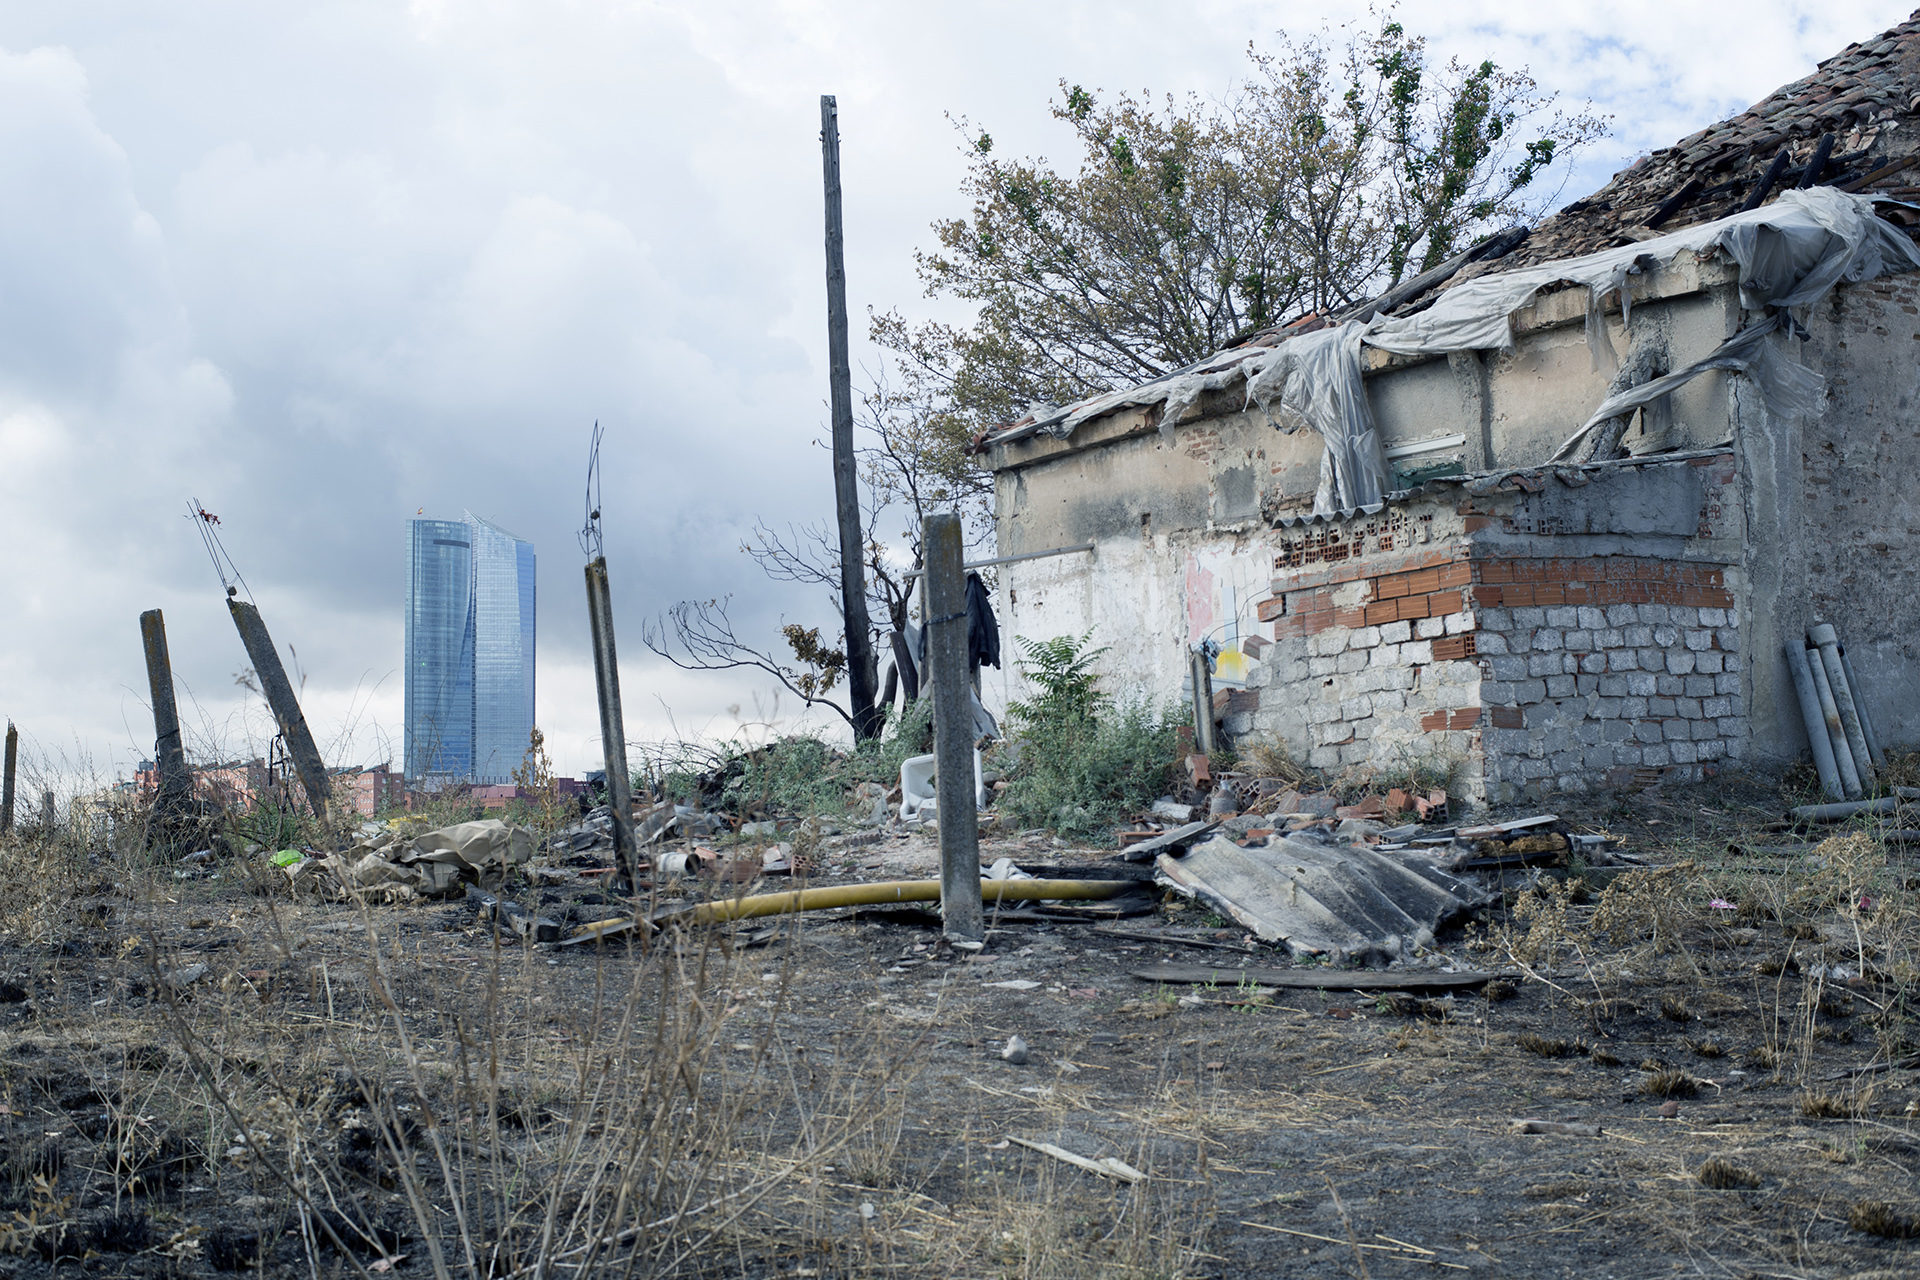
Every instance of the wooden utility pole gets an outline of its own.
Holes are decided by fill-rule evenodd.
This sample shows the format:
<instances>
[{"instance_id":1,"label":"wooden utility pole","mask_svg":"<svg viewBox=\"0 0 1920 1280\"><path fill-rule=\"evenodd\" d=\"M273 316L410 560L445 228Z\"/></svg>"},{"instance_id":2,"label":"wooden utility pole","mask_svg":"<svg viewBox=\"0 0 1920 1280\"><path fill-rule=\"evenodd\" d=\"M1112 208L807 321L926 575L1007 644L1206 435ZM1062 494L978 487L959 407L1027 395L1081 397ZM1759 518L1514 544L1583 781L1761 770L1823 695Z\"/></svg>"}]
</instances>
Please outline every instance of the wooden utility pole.
<instances>
[{"instance_id":1,"label":"wooden utility pole","mask_svg":"<svg viewBox=\"0 0 1920 1280\"><path fill-rule=\"evenodd\" d=\"M256 606L229 596L228 603L235 624L294 763L316 818L325 823L332 786L294 691Z\"/></svg>"},{"instance_id":2,"label":"wooden utility pole","mask_svg":"<svg viewBox=\"0 0 1920 1280\"><path fill-rule=\"evenodd\" d=\"M820 99L824 181L832 442L841 571L841 590L852 720L856 740L878 736L881 717L875 703L877 682L864 580L865 537L860 516L854 447L838 132L836 99L830 94Z\"/></svg>"},{"instance_id":3,"label":"wooden utility pole","mask_svg":"<svg viewBox=\"0 0 1920 1280\"><path fill-rule=\"evenodd\" d=\"M613 827L615 863L630 892L638 885L635 863L637 849L632 812L631 777L628 768L607 568L604 556L596 556L586 565L585 575L608 799Z\"/></svg>"},{"instance_id":4,"label":"wooden utility pole","mask_svg":"<svg viewBox=\"0 0 1920 1280\"><path fill-rule=\"evenodd\" d=\"M937 812L941 867L943 932L952 939L977 942L985 939L978 845L977 791L973 766L974 723L968 667L968 631L960 517L945 513L928 516L922 529L926 561L927 652L933 693Z\"/></svg>"}]
</instances>

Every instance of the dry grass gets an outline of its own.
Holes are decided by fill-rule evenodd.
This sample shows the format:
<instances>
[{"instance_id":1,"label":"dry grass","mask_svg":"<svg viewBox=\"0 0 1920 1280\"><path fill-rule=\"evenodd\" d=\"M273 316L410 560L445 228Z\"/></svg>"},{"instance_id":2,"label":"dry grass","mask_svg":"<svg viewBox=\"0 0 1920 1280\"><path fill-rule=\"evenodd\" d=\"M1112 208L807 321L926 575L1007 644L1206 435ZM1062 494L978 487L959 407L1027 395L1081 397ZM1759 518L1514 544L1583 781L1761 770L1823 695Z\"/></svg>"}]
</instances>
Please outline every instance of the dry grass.
<instances>
[{"instance_id":1,"label":"dry grass","mask_svg":"<svg viewBox=\"0 0 1920 1280\"><path fill-rule=\"evenodd\" d=\"M1760 1186L1762 1180L1758 1174L1752 1170L1721 1157L1711 1157L1702 1163L1696 1172L1696 1178L1702 1185L1715 1190L1751 1189Z\"/></svg>"}]
</instances>

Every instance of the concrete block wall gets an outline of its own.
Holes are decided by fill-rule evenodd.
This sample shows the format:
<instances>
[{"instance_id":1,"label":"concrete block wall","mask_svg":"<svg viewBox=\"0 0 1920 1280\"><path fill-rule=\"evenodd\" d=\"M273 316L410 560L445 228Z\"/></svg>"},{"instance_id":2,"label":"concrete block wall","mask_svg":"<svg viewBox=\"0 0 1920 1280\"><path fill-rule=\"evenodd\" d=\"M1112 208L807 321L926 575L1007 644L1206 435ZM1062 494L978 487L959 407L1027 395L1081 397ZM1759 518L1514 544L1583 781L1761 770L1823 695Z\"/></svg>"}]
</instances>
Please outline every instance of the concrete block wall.
<instances>
[{"instance_id":1,"label":"concrete block wall","mask_svg":"<svg viewBox=\"0 0 1920 1280\"><path fill-rule=\"evenodd\" d=\"M1311 524L1277 532L1272 595L1259 608L1258 618L1271 626L1272 642L1262 649L1260 672L1268 683L1245 732L1278 737L1295 757L1318 769L1367 768L1398 773L1415 766L1447 768L1464 794L1477 789L1481 711L1468 552L1452 502L1416 501L1369 518Z\"/></svg>"},{"instance_id":2,"label":"concrete block wall","mask_svg":"<svg viewBox=\"0 0 1920 1280\"><path fill-rule=\"evenodd\" d=\"M1528 472L1506 487L1440 489L1369 517L1308 523L1276 532L1272 594L1258 609L1273 638L1259 650L1260 702L1226 725L1230 734L1276 735L1312 767L1400 772L1410 765L1449 766L1459 795L1486 802L1620 785L1646 773L1697 777L1705 766L1743 756L1749 736L1739 563L1734 474L1730 454L1561 478Z\"/></svg>"},{"instance_id":3,"label":"concrete block wall","mask_svg":"<svg viewBox=\"0 0 1920 1280\"><path fill-rule=\"evenodd\" d=\"M1701 765L1742 756L1747 735L1740 614L1723 566L1618 555L1581 558L1504 558L1475 562L1476 650L1485 676L1479 687L1487 716L1482 730L1486 799L1497 802L1544 791L1582 792L1620 784L1642 769L1697 777Z\"/></svg>"}]
</instances>

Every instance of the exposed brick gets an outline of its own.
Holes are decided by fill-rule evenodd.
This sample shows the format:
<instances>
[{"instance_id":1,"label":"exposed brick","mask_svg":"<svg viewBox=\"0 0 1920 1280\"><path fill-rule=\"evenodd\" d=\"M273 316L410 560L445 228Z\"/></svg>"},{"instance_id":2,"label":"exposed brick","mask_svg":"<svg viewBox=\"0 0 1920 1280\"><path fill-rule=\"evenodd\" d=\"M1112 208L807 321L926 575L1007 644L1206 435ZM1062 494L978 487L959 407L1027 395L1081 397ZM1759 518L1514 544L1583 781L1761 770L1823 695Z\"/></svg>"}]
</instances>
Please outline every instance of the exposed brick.
<instances>
[{"instance_id":1,"label":"exposed brick","mask_svg":"<svg viewBox=\"0 0 1920 1280\"><path fill-rule=\"evenodd\" d=\"M1522 709L1514 707L1495 707L1490 710L1490 722L1493 727L1507 729L1525 729L1525 717Z\"/></svg>"},{"instance_id":2,"label":"exposed brick","mask_svg":"<svg viewBox=\"0 0 1920 1280\"><path fill-rule=\"evenodd\" d=\"M1373 595L1375 600L1393 599L1410 594L1412 575L1395 574L1374 578L1373 583Z\"/></svg>"},{"instance_id":3,"label":"exposed brick","mask_svg":"<svg viewBox=\"0 0 1920 1280\"><path fill-rule=\"evenodd\" d=\"M1476 651L1475 637L1471 631L1462 634L1435 639L1432 643L1433 660L1437 662L1444 661L1463 661L1475 655Z\"/></svg>"}]
</instances>

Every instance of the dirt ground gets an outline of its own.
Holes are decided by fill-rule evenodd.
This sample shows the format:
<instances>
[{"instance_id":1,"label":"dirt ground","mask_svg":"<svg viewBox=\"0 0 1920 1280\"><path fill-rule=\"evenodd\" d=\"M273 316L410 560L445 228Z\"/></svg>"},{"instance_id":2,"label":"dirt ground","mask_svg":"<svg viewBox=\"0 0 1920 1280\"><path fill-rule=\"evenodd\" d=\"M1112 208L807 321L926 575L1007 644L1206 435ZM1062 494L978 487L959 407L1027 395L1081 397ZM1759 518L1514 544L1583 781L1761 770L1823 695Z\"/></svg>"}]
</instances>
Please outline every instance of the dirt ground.
<instances>
[{"instance_id":1,"label":"dirt ground","mask_svg":"<svg viewBox=\"0 0 1920 1280\"><path fill-rule=\"evenodd\" d=\"M0 914L0 1275L279 1275L1148 1276L1903 1276L1920 1274L1914 861L1862 832L1777 832L1778 789L1736 779L1559 810L1650 863L1647 872L1571 874L1451 932L1409 967L1508 974L1485 991L1447 1000L1258 988L1236 970L1290 961L1177 900L1121 921L1004 912L977 955L944 946L935 916L915 908L834 912L594 947L529 947L495 936L464 902L365 904L296 898L258 868L228 862L207 875L78 854L8 878L13 900ZM933 874L938 855L924 834L827 839L814 883ZM525 905L577 923L618 909L562 870L555 885L509 889ZM1021 834L987 842L982 857L1071 866L1114 856ZM1129 976L1159 962L1217 966L1217 983L1173 988ZM1022 1143L1130 1165L1139 1182L1087 1171ZM1525 1118L1573 1123L1574 1132L1520 1133ZM1011 1036L1030 1046L1023 1064L1002 1057Z\"/></svg>"}]
</instances>

